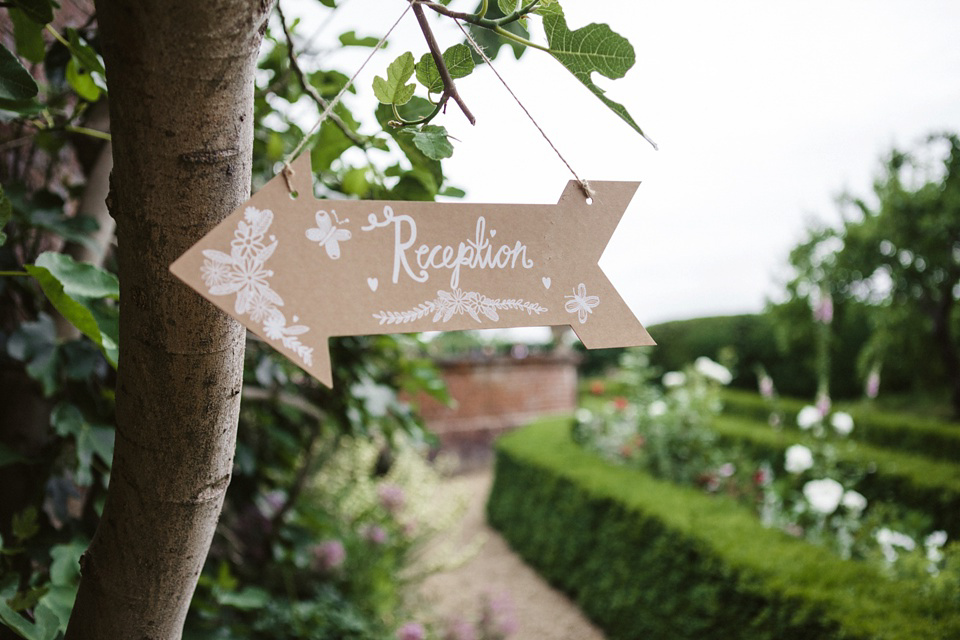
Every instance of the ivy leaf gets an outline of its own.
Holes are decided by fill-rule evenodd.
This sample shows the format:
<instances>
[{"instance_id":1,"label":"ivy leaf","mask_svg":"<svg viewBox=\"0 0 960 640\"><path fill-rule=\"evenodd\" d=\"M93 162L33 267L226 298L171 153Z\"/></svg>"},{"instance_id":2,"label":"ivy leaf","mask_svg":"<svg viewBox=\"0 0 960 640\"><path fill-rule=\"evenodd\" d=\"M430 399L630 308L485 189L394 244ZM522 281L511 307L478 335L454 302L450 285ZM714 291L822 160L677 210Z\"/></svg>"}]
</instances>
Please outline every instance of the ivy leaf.
<instances>
[{"instance_id":1,"label":"ivy leaf","mask_svg":"<svg viewBox=\"0 0 960 640\"><path fill-rule=\"evenodd\" d=\"M442 59L452 79L458 79L469 75L476 67L469 47L464 44L455 44L442 53ZM416 78L431 93L440 93L443 89L443 82L438 68L432 54L426 52L416 66Z\"/></svg>"},{"instance_id":2,"label":"ivy leaf","mask_svg":"<svg viewBox=\"0 0 960 640\"><path fill-rule=\"evenodd\" d=\"M13 4L28 17L33 21L41 26L45 25L53 20L53 3L49 0L13 0Z\"/></svg>"},{"instance_id":3,"label":"ivy leaf","mask_svg":"<svg viewBox=\"0 0 960 640\"><path fill-rule=\"evenodd\" d=\"M380 39L374 36L362 37L357 36L355 30L351 30L340 35L339 40L342 46L376 47Z\"/></svg>"},{"instance_id":4,"label":"ivy leaf","mask_svg":"<svg viewBox=\"0 0 960 640\"><path fill-rule=\"evenodd\" d=\"M43 62L45 55L45 45L41 33L44 27L31 19L19 9L9 9L9 15L13 26L16 49L17 53L30 62L38 63Z\"/></svg>"},{"instance_id":5,"label":"ivy leaf","mask_svg":"<svg viewBox=\"0 0 960 640\"><path fill-rule=\"evenodd\" d=\"M646 136L624 106L606 97L603 90L592 81L592 73L597 72L610 79L622 78L635 62L635 52L628 40L611 30L608 25L593 23L572 32L568 27L562 10L556 0L537 7L536 12L543 16L543 23L549 46L549 52L606 105L656 148L656 144Z\"/></svg>"},{"instance_id":6,"label":"ivy leaf","mask_svg":"<svg viewBox=\"0 0 960 640\"><path fill-rule=\"evenodd\" d=\"M412 53L406 52L393 61L387 68L387 79L376 76L373 82L373 89L376 97L381 103L403 105L410 101L414 94L416 86L412 84L406 84L415 71L415 63Z\"/></svg>"},{"instance_id":7,"label":"ivy leaf","mask_svg":"<svg viewBox=\"0 0 960 640\"><path fill-rule=\"evenodd\" d=\"M119 354L118 313L117 309L104 303L104 299L119 299L119 286L115 276L90 264L78 263L68 256L53 252L45 252L39 256L34 265L26 265L25 269L34 277L53 306L73 325L100 347L110 364L116 369Z\"/></svg>"},{"instance_id":8,"label":"ivy leaf","mask_svg":"<svg viewBox=\"0 0 960 640\"><path fill-rule=\"evenodd\" d=\"M30 99L37 95L39 89L34 79L15 56L7 48L0 44L0 99L19 101Z\"/></svg>"},{"instance_id":9,"label":"ivy leaf","mask_svg":"<svg viewBox=\"0 0 960 640\"><path fill-rule=\"evenodd\" d=\"M7 237L3 230L12 217L12 205L9 199L5 194L1 184L0 187L0 246L4 245L7 239Z\"/></svg>"},{"instance_id":10,"label":"ivy leaf","mask_svg":"<svg viewBox=\"0 0 960 640\"><path fill-rule=\"evenodd\" d=\"M448 133L444 126L432 125L425 125L418 131L413 132L413 141L415 146L428 157L434 160L441 160L452 156L454 149L448 138Z\"/></svg>"}]
</instances>

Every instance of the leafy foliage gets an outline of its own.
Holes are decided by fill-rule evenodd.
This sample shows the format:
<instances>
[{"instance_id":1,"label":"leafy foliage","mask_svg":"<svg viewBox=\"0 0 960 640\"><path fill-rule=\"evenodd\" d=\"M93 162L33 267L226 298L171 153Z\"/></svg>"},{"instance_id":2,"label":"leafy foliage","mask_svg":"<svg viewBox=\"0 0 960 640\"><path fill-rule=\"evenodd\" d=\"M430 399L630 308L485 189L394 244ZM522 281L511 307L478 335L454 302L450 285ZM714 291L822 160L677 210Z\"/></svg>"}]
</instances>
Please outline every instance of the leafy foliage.
<instances>
[{"instance_id":1,"label":"leafy foliage","mask_svg":"<svg viewBox=\"0 0 960 640\"><path fill-rule=\"evenodd\" d=\"M463 44L457 44L443 52L442 59L452 79L459 79L467 76L474 70L475 65L468 46ZM443 89L443 84L438 67L431 54L427 53L422 56L416 67L416 77L419 83L425 87L429 93L440 93Z\"/></svg>"},{"instance_id":2,"label":"leafy foliage","mask_svg":"<svg viewBox=\"0 0 960 640\"><path fill-rule=\"evenodd\" d=\"M401 55L388 66L386 79L378 76L374 78L373 86L374 94L380 102L387 104L403 105L410 101L414 94L416 86L412 84L405 84L413 75L416 67L412 53L407 52Z\"/></svg>"},{"instance_id":3,"label":"leafy foliage","mask_svg":"<svg viewBox=\"0 0 960 640\"><path fill-rule=\"evenodd\" d=\"M913 384L912 391L943 389L951 393L954 413L960 415L960 344L956 339L960 306L960 264L957 239L960 233L960 142L954 134L932 135L923 146L909 154L894 149L885 159L871 201L847 195L841 200L845 220L839 228L811 228L807 239L790 254L796 276L787 284L788 302L774 310L787 310L790 305L808 306L818 288L829 293L838 308L857 309L860 325L869 329L869 338L855 356L846 360L855 362L863 378L870 369L884 368L884 387Z\"/></svg>"},{"instance_id":4,"label":"leafy foliage","mask_svg":"<svg viewBox=\"0 0 960 640\"><path fill-rule=\"evenodd\" d=\"M543 16L543 23L549 45L549 52L611 110L619 116L643 137L653 144L623 105L608 98L603 90L594 83L591 76L597 72L611 79L622 78L635 62L634 48L626 39L612 31L607 24L591 24L576 30L569 30L566 19L558 2L544 3L537 11Z\"/></svg>"},{"instance_id":5,"label":"leafy foliage","mask_svg":"<svg viewBox=\"0 0 960 640\"><path fill-rule=\"evenodd\" d=\"M457 13L444 9L445 4L426 5L438 13L469 23L471 36L487 53L488 57L495 57L504 41L511 43L518 58L525 47L532 47L546 51L556 59L608 107L655 147L623 105L607 97L602 89L593 82L592 74L597 72L611 79L621 79L635 63L635 52L629 42L605 24L591 24L575 30L569 28L558 0L534 0L526 5L510 0L499 0L495 3L482 2L473 14ZM406 104L413 95L416 87L405 84L409 78L409 60L406 53L389 65L386 78L376 76L373 83L374 93L382 104L393 105L395 116L388 124L395 127L426 126L443 111L448 100L454 97L470 119L453 81L468 76L483 57L465 44L454 45L440 54L433 41L433 36L425 20L421 19L421 29L436 55L428 52L416 63L416 76L419 83L426 88L428 96L440 94L433 111L414 120L406 120L396 111L397 107ZM548 43L544 47L529 40L529 34L522 22L531 16L541 16ZM429 144L420 148L429 158L442 159L452 153L452 146ZM431 137L439 135L438 130L432 130Z\"/></svg>"},{"instance_id":6,"label":"leafy foliage","mask_svg":"<svg viewBox=\"0 0 960 640\"><path fill-rule=\"evenodd\" d=\"M34 264L25 266L28 273L35 278L49 301L64 318L94 342L103 352L112 366L117 366L119 346L119 314L116 306L111 305L108 300L119 300L119 284L115 276L93 265L75 262L69 255L51 252L45 252L38 257Z\"/></svg>"},{"instance_id":7,"label":"leafy foliage","mask_svg":"<svg viewBox=\"0 0 960 640\"><path fill-rule=\"evenodd\" d=\"M0 44L0 99L19 101L30 99L37 95L39 89L34 79L26 70L13 53Z\"/></svg>"}]
</instances>

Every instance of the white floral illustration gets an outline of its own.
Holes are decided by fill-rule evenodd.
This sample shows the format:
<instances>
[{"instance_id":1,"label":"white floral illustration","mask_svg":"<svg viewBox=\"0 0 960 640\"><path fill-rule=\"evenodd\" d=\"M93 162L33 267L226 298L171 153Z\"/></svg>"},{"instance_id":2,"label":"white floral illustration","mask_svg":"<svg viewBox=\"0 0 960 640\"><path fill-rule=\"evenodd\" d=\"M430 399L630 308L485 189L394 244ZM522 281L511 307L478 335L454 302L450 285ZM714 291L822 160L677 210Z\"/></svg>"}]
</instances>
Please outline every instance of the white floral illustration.
<instances>
[{"instance_id":1,"label":"white floral illustration","mask_svg":"<svg viewBox=\"0 0 960 640\"><path fill-rule=\"evenodd\" d=\"M592 310L599 305L600 301L598 296L587 296L586 291L585 284L581 282L572 295L564 296L568 300L565 305L566 311L570 313L577 313L580 324L584 324L588 318L588 314L592 314Z\"/></svg>"},{"instance_id":2,"label":"white floral illustration","mask_svg":"<svg viewBox=\"0 0 960 640\"><path fill-rule=\"evenodd\" d=\"M381 311L373 314L380 324L401 324L410 323L432 314L432 322L446 322L456 315L468 315L478 322L482 322L481 314L492 321L498 321L500 317L498 311L511 310L525 311L530 315L538 315L548 310L539 304L518 299L493 299L477 292L468 292L457 288L450 291L439 290L434 300L426 301L409 310L403 311Z\"/></svg>"},{"instance_id":3,"label":"white floral illustration","mask_svg":"<svg viewBox=\"0 0 960 640\"><path fill-rule=\"evenodd\" d=\"M212 295L225 295L236 294L235 313L249 315L254 322L261 323L268 339L281 341L283 346L295 352L307 366L312 365L313 348L303 345L296 336L302 335L310 329L306 326L294 324L288 327L286 316L277 308L284 305L283 299L269 286L269 278L274 275L272 270L266 269L265 264L275 251L279 243L273 235L269 237L270 243L266 244L264 238L273 220L273 211L248 207L234 232L229 254L211 249L203 250L204 260L201 270L203 280ZM293 323L299 319L294 315Z\"/></svg>"}]
</instances>

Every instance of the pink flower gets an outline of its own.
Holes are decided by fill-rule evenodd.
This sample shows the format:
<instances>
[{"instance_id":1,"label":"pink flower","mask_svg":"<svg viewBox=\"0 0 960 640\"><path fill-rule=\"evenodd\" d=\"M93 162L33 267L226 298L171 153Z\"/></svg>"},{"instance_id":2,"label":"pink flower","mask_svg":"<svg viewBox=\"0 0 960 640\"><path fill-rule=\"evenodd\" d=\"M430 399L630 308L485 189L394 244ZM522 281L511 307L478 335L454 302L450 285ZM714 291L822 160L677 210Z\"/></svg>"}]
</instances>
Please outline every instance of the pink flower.
<instances>
[{"instance_id":1,"label":"pink flower","mask_svg":"<svg viewBox=\"0 0 960 640\"><path fill-rule=\"evenodd\" d=\"M394 515L402 509L405 503L405 493L402 487L390 484L379 485L377 492L380 503L389 513Z\"/></svg>"},{"instance_id":2,"label":"pink flower","mask_svg":"<svg viewBox=\"0 0 960 640\"><path fill-rule=\"evenodd\" d=\"M819 300L814 309L813 315L815 320L825 325L831 324L834 312L832 298L827 290L822 289Z\"/></svg>"},{"instance_id":3,"label":"pink flower","mask_svg":"<svg viewBox=\"0 0 960 640\"><path fill-rule=\"evenodd\" d=\"M477 640L477 636L476 631L470 623L460 617L447 622L447 627L443 636L443 640Z\"/></svg>"},{"instance_id":4,"label":"pink flower","mask_svg":"<svg viewBox=\"0 0 960 640\"><path fill-rule=\"evenodd\" d=\"M874 399L878 396L880 385L880 373L879 368L875 367L870 372L866 383L865 394L869 399Z\"/></svg>"},{"instance_id":5,"label":"pink flower","mask_svg":"<svg viewBox=\"0 0 960 640\"><path fill-rule=\"evenodd\" d=\"M763 374L760 378L758 383L760 392L763 397L769 399L773 397L775 392L774 384L772 378L768 375Z\"/></svg>"},{"instance_id":6,"label":"pink flower","mask_svg":"<svg viewBox=\"0 0 960 640\"><path fill-rule=\"evenodd\" d=\"M398 640L424 640L426 637L426 631L422 624L415 622L407 622L397 631L396 636Z\"/></svg>"},{"instance_id":7,"label":"pink flower","mask_svg":"<svg viewBox=\"0 0 960 640\"><path fill-rule=\"evenodd\" d=\"M329 539L321 542L313 548L313 553L315 561L320 570L326 572L330 572L334 571L342 566L346 559L346 551L342 542L337 539Z\"/></svg>"},{"instance_id":8,"label":"pink flower","mask_svg":"<svg viewBox=\"0 0 960 640\"><path fill-rule=\"evenodd\" d=\"M484 597L483 607L478 625L483 637L506 638L516 632L518 626L514 613L512 602L506 594L500 594L496 596L487 593Z\"/></svg>"},{"instance_id":9,"label":"pink flower","mask_svg":"<svg viewBox=\"0 0 960 640\"><path fill-rule=\"evenodd\" d=\"M362 535L364 539L376 545L383 545L387 543L388 539L388 535L387 531L378 525L369 525L362 530Z\"/></svg>"},{"instance_id":10,"label":"pink flower","mask_svg":"<svg viewBox=\"0 0 960 640\"><path fill-rule=\"evenodd\" d=\"M819 412L821 419L826 417L826 416L830 411L832 404L829 394L825 391L821 391L817 396L816 407Z\"/></svg>"}]
</instances>

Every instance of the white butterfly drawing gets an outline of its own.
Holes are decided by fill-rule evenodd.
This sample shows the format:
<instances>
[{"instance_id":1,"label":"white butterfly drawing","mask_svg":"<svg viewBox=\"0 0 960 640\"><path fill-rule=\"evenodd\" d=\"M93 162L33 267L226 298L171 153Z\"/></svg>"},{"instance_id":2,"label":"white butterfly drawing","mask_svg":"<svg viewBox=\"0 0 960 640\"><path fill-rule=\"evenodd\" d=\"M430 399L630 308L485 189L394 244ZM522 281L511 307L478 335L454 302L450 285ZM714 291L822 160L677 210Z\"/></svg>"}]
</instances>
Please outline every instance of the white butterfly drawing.
<instances>
[{"instance_id":1,"label":"white butterfly drawing","mask_svg":"<svg viewBox=\"0 0 960 640\"><path fill-rule=\"evenodd\" d=\"M317 227L306 230L306 237L324 247L328 256L336 261L340 256L340 243L349 239L353 236L349 230L340 228L336 225L348 223L348 218L341 222L333 209L330 214L323 210L318 210L315 215Z\"/></svg>"}]
</instances>

